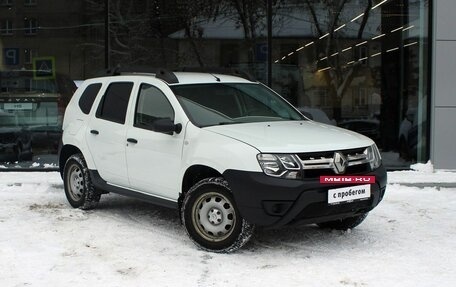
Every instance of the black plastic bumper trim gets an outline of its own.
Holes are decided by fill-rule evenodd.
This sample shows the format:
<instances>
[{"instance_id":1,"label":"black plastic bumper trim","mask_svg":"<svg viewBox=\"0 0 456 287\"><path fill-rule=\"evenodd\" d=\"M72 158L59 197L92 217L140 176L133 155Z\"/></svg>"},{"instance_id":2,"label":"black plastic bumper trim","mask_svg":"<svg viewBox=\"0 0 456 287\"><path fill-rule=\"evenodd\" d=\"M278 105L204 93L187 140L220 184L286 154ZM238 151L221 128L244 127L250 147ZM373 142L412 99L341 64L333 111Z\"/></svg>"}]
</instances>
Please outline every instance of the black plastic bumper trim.
<instances>
[{"instance_id":1,"label":"black plastic bumper trim","mask_svg":"<svg viewBox=\"0 0 456 287\"><path fill-rule=\"evenodd\" d=\"M97 170L89 170L90 175L93 183L96 188L104 191L111 192L125 196L132 197L141 200L145 201L161 206L169 208L178 209L178 204L177 202L161 198L151 195L121 187L111 185L104 180L100 175Z\"/></svg>"},{"instance_id":2,"label":"black plastic bumper trim","mask_svg":"<svg viewBox=\"0 0 456 287\"><path fill-rule=\"evenodd\" d=\"M382 200L385 190L387 179L386 169L382 166L374 171L363 175L375 175L376 183L371 185L371 198L367 200L341 204L333 206L327 204L327 195L328 189L345 187L351 185L342 185L320 184L319 179L291 180L270 177L261 172L248 172L236 170L227 170L223 174L231 189L238 208L242 216L251 223L261 226L274 228L293 223L314 223L344 218L367 212L373 209Z\"/></svg>"}]
</instances>

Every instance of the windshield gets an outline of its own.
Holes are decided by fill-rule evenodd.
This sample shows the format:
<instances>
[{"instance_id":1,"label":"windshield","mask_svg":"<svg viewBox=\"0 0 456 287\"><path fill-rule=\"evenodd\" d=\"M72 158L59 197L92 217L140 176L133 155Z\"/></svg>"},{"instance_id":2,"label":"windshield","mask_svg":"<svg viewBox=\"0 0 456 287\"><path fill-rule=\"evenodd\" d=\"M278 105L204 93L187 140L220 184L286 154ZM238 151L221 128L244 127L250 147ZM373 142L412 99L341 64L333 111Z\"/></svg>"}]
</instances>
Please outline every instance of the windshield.
<instances>
[{"instance_id":1,"label":"windshield","mask_svg":"<svg viewBox=\"0 0 456 287\"><path fill-rule=\"evenodd\" d=\"M32 74L28 72L0 72L0 79L1 93L15 94L20 93L57 93L57 86L55 80L51 79L34 79Z\"/></svg>"},{"instance_id":2,"label":"windshield","mask_svg":"<svg viewBox=\"0 0 456 287\"><path fill-rule=\"evenodd\" d=\"M4 113L0 111L0 122L2 127L13 127L17 126L17 122L15 117L16 116L5 113Z\"/></svg>"},{"instance_id":3,"label":"windshield","mask_svg":"<svg viewBox=\"0 0 456 287\"><path fill-rule=\"evenodd\" d=\"M171 87L187 114L194 124L200 127L229 124L258 122L275 121L306 120L305 118L285 101L267 88L260 84L232 83L216 83L212 84L203 84L177 85Z\"/></svg>"}]
</instances>

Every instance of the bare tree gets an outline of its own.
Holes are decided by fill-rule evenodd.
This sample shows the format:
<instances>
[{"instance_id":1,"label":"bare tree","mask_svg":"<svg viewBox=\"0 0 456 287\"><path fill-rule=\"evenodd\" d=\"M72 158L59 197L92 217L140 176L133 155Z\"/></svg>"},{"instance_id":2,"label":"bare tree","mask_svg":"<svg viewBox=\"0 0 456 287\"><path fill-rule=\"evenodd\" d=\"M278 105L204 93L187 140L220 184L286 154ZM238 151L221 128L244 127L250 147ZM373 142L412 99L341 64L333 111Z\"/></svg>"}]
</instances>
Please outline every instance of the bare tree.
<instances>
[{"instance_id":1,"label":"bare tree","mask_svg":"<svg viewBox=\"0 0 456 287\"><path fill-rule=\"evenodd\" d=\"M177 0L174 12L177 17L179 22L183 27L186 37L190 43L193 52L198 63L201 67L205 66L201 53L201 49L198 42L203 36L204 31L199 26L199 21L202 19L216 19L221 9L222 2L213 0Z\"/></svg>"},{"instance_id":2,"label":"bare tree","mask_svg":"<svg viewBox=\"0 0 456 287\"><path fill-rule=\"evenodd\" d=\"M149 20L148 13L149 1L145 0L140 1L128 0L130 1L116 0L110 0L109 19L109 32L111 43L110 50L111 56L116 63L127 63L131 65L141 64L150 60L151 55L143 41L150 35L150 28L147 24ZM104 17L106 7L104 0L86 0L86 17L92 22L100 22ZM104 45L103 37L92 39L100 44ZM104 30L104 26L97 25L94 29L98 29L98 33ZM100 55L93 54L92 57L100 57Z\"/></svg>"},{"instance_id":3,"label":"bare tree","mask_svg":"<svg viewBox=\"0 0 456 287\"><path fill-rule=\"evenodd\" d=\"M176 14L179 15L180 23L184 24L185 37L189 40L192 49L200 66L204 66L203 58L200 54L199 43L199 39L204 37L204 29L202 24L207 21L230 20L237 24L235 28L242 30L244 40L242 43L246 45L249 62L253 62L255 54L255 46L259 37L259 31L265 30L266 26L266 0L223 0L219 1L213 0L196 0L192 1L186 0L178 0L179 4Z\"/></svg>"},{"instance_id":4,"label":"bare tree","mask_svg":"<svg viewBox=\"0 0 456 287\"><path fill-rule=\"evenodd\" d=\"M309 12L319 38L324 37L324 45L323 58L328 67L326 80L330 89L330 93L333 103L333 117L338 121L341 117L341 106L342 100L351 83L361 68L361 63L356 61L351 65L346 65L346 63L342 63L342 52L334 55L334 51L341 51L339 34L337 32L337 28L344 24L340 20L340 16L349 0L341 0L337 1L327 0L305 0L306 7ZM364 31L371 12L372 4L372 0L365 0L362 17L354 40L359 40L363 39ZM317 12L323 10L327 11L327 17L318 17Z\"/></svg>"},{"instance_id":5,"label":"bare tree","mask_svg":"<svg viewBox=\"0 0 456 287\"><path fill-rule=\"evenodd\" d=\"M230 15L235 21L239 23L243 30L244 34L244 38L248 46L248 56L249 62L253 62L255 53L255 45L257 41L258 36L258 32L266 29L266 0L228 0L227 2L228 6L226 7L228 11L232 11L236 12Z\"/></svg>"}]
</instances>

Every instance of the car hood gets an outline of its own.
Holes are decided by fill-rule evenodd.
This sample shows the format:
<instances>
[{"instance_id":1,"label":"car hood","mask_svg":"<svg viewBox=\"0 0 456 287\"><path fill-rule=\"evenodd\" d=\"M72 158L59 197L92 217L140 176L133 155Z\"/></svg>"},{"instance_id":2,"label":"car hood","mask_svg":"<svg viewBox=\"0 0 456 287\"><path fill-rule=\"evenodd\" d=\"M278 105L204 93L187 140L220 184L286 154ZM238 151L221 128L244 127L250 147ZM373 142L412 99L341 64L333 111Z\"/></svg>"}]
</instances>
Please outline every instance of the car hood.
<instances>
[{"instance_id":1,"label":"car hood","mask_svg":"<svg viewBox=\"0 0 456 287\"><path fill-rule=\"evenodd\" d=\"M310 152L337 150L342 150L368 146L374 143L371 139L352 131L312 121L282 121L280 122L272 122L250 123L213 126L204 128L206 130L238 140L254 147L261 152L268 153L287 153Z\"/></svg>"}]
</instances>

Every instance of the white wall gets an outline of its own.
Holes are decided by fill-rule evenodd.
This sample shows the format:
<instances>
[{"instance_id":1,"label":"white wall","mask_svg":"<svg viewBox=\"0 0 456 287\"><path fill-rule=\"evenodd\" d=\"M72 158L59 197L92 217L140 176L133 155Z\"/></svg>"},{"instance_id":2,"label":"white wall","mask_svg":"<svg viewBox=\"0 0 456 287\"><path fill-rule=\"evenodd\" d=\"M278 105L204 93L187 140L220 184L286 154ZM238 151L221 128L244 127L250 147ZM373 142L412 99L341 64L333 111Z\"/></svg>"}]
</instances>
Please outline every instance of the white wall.
<instances>
[{"instance_id":1,"label":"white wall","mask_svg":"<svg viewBox=\"0 0 456 287\"><path fill-rule=\"evenodd\" d=\"M456 28L456 1L452 0L440 0L434 1L434 32L433 55L433 67L431 132L431 158L436 168L451 169L456 169Z\"/></svg>"}]
</instances>

